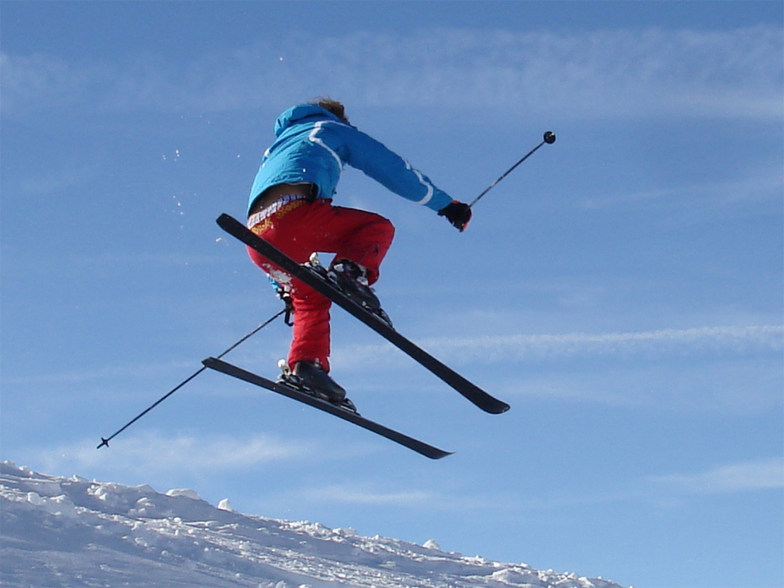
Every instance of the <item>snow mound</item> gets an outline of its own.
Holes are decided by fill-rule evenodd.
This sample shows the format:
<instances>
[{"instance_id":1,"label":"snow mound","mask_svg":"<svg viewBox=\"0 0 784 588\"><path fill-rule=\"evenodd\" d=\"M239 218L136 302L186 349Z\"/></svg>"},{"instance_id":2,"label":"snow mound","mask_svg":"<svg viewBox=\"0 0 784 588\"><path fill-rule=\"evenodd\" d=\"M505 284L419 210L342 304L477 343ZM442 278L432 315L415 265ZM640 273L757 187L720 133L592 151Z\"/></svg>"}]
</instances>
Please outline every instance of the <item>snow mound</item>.
<instances>
[{"instance_id":1,"label":"snow mound","mask_svg":"<svg viewBox=\"0 0 784 588\"><path fill-rule=\"evenodd\" d=\"M612 582L547 571L537 571L523 564L505 564L443 551L432 540L421 546L392 539L360 537L353 529L330 529L317 523L280 521L235 513L223 500L219 509L202 500L194 490L175 490L161 495L148 486L131 487L82 479L46 476L4 461L0 465L0 527L2 534L0 584L7 588L38 586L117 586L171 588L183 586L277 588L437 588L620 588Z\"/></svg>"}]
</instances>

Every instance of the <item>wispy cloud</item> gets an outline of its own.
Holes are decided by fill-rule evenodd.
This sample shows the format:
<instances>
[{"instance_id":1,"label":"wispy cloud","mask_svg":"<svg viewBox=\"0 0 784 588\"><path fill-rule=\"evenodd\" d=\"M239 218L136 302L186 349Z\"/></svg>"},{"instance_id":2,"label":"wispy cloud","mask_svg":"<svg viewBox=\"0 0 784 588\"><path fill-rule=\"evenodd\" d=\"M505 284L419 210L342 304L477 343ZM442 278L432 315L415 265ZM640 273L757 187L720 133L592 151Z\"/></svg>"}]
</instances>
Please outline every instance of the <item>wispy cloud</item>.
<instances>
[{"instance_id":1,"label":"wispy cloud","mask_svg":"<svg viewBox=\"0 0 784 588\"><path fill-rule=\"evenodd\" d=\"M731 494L784 489L784 457L773 457L721 465L696 473L656 475L629 481L621 481L613 486L594 491L568 490L544 496L518 497L507 502L507 506L511 512L541 511L579 509L603 504L640 503L670 508L687 506L689 498L696 499L703 495L714 494Z\"/></svg>"},{"instance_id":2,"label":"wispy cloud","mask_svg":"<svg viewBox=\"0 0 784 588\"><path fill-rule=\"evenodd\" d=\"M139 110L220 111L254 108L328 92L360 106L412 105L463 108L467 106L553 114L563 118L695 115L782 119L782 37L779 28L761 26L727 31L608 30L577 33L520 32L461 29L422 30L406 33L366 32L316 39L303 46L297 34L247 49L199 55L188 62L174 63L163 56L136 56L133 63L71 62L48 56L1 55L4 115L83 105L109 111Z\"/></svg>"},{"instance_id":3,"label":"wispy cloud","mask_svg":"<svg viewBox=\"0 0 784 588\"><path fill-rule=\"evenodd\" d=\"M211 473L216 474L237 471L267 463L297 459L308 459L315 449L306 443L284 441L268 435L257 435L248 437L207 435L166 437L155 432L127 437L114 443L112 448L98 450L93 439L70 444L51 449L35 450L17 457L18 461L32 464L43 471L59 473L65 475L76 473L82 475L89 472L109 478L119 475L153 478L167 475L174 471L179 475Z\"/></svg>"},{"instance_id":4,"label":"wispy cloud","mask_svg":"<svg viewBox=\"0 0 784 588\"><path fill-rule=\"evenodd\" d=\"M458 495L447 492L418 489L397 490L376 488L372 484L334 485L319 488L315 490L305 489L299 493L304 501L319 503L342 503L406 507L416 509L425 507L439 511L454 511L503 509L509 513L577 507L602 503L662 501L662 491L669 496L668 500L691 495L736 493L784 488L784 457L769 458L723 465L697 473L657 475L635 481L628 487L621 486L591 493L576 492L556 493L547 497L516 495Z\"/></svg>"},{"instance_id":5,"label":"wispy cloud","mask_svg":"<svg viewBox=\"0 0 784 588\"><path fill-rule=\"evenodd\" d=\"M618 333L575 333L557 334L457 337L433 338L420 341L421 346L442 358L457 362L490 363L512 360L536 361L603 356L612 357L667 356L678 355L682 356L781 352L784 348L784 326L768 325L764 326L738 326L704 327L685 329L665 329L649 331ZM374 360L387 362L387 356L394 351L389 345L348 347L336 352L336 360L346 359L366 365Z\"/></svg>"},{"instance_id":6,"label":"wispy cloud","mask_svg":"<svg viewBox=\"0 0 784 588\"><path fill-rule=\"evenodd\" d=\"M159 378L174 373L182 373L186 377L201 367L197 362L174 361L161 363L133 364L101 367L97 369L76 369L68 371L45 373L36 373L18 376L5 377L0 380L3 386L28 385L79 384L92 381L110 380L110 378L137 379Z\"/></svg>"},{"instance_id":7,"label":"wispy cloud","mask_svg":"<svg viewBox=\"0 0 784 588\"><path fill-rule=\"evenodd\" d=\"M431 503L439 497L430 491L417 490L395 491L365 488L355 486L332 485L330 486L304 490L302 494L303 499L316 502L382 505L414 506Z\"/></svg>"},{"instance_id":8,"label":"wispy cloud","mask_svg":"<svg viewBox=\"0 0 784 588\"><path fill-rule=\"evenodd\" d=\"M663 487L678 492L690 494L706 494L743 492L784 488L784 457L774 457L772 458L724 465L702 472L687 474L673 474L649 477L646 482L650 484Z\"/></svg>"},{"instance_id":9,"label":"wispy cloud","mask_svg":"<svg viewBox=\"0 0 784 588\"><path fill-rule=\"evenodd\" d=\"M622 206L644 206L651 208L670 206L678 206L679 214L671 222L675 223L692 222L704 222L713 215L738 204L754 204L764 202L780 202L784 188L779 161L772 165L751 170L748 175L736 180L685 185L669 188L662 188L629 193L590 195L579 203L586 209L616 208ZM687 208L693 208L694 214L687 214Z\"/></svg>"},{"instance_id":10,"label":"wispy cloud","mask_svg":"<svg viewBox=\"0 0 784 588\"><path fill-rule=\"evenodd\" d=\"M436 488L430 486L397 488L386 486L382 487L372 482L356 481L350 485L344 484L332 484L315 488L310 487L301 489L297 495L302 501L317 504L340 504L403 508L415 510L427 509L428 512L466 512L474 510L491 511L506 511L519 508L523 502L519 496L504 493L466 492L466 488L449 488L442 485Z\"/></svg>"},{"instance_id":11,"label":"wispy cloud","mask_svg":"<svg viewBox=\"0 0 784 588\"><path fill-rule=\"evenodd\" d=\"M612 362L605 363L597 368L594 362L588 362L574 369L559 369L539 371L521 378L517 370L509 370L503 382L494 388L499 395L510 400L517 398L540 398L552 402L568 402L591 403L615 407L624 407L658 413L715 414L751 415L781 410L782 365L778 357L732 360L725 358L707 363L696 362L674 365L670 362L616 365Z\"/></svg>"},{"instance_id":12,"label":"wispy cloud","mask_svg":"<svg viewBox=\"0 0 784 588\"><path fill-rule=\"evenodd\" d=\"M685 329L667 329L639 332L594 334L574 333L559 335L542 335L488 336L475 339L464 339L432 340L428 344L447 353L460 354L468 353L473 358L485 357L492 362L508 358L525 359L545 359L556 356L595 355L633 355L657 353L692 353L721 352L744 353L755 350L780 351L784 346L784 326L751 326L747 327L709 327Z\"/></svg>"}]
</instances>

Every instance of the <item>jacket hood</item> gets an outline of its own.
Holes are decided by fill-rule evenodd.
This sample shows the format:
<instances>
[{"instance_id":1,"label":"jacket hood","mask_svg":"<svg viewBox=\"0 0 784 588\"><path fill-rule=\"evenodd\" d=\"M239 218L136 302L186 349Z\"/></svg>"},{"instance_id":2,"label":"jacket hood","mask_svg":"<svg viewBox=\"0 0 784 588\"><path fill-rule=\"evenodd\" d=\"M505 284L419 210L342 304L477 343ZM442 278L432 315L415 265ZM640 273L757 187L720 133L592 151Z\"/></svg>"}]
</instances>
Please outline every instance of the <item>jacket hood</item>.
<instances>
[{"instance_id":1,"label":"jacket hood","mask_svg":"<svg viewBox=\"0 0 784 588\"><path fill-rule=\"evenodd\" d=\"M276 121L275 126L275 134L277 138L290 126L298 123L307 118L314 117L325 118L343 122L341 119L324 108L314 104L300 104L290 108L281 114Z\"/></svg>"}]
</instances>

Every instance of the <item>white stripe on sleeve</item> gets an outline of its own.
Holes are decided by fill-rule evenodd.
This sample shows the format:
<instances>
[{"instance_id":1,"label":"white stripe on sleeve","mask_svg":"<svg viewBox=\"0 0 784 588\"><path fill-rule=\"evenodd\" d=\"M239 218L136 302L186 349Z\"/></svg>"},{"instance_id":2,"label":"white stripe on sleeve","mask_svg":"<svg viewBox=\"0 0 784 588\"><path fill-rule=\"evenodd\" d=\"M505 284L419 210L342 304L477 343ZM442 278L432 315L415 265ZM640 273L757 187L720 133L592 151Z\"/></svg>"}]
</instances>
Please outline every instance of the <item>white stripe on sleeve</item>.
<instances>
[{"instance_id":1,"label":"white stripe on sleeve","mask_svg":"<svg viewBox=\"0 0 784 588\"><path fill-rule=\"evenodd\" d=\"M423 175L419 171L412 167L408 161L406 161L406 167L416 175L419 181L426 189L426 193L424 197L415 203L422 205L426 205L432 198L434 194L434 189L432 185L424 179Z\"/></svg>"}]
</instances>

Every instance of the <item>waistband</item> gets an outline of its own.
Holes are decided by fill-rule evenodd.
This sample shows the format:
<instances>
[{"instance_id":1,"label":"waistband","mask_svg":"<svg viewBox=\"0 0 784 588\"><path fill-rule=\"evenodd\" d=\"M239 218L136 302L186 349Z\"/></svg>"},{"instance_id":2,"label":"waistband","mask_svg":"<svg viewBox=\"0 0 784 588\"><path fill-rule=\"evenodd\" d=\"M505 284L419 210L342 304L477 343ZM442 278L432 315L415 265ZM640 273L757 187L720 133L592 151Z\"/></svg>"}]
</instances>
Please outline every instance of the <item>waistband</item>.
<instances>
[{"instance_id":1,"label":"waistband","mask_svg":"<svg viewBox=\"0 0 784 588\"><path fill-rule=\"evenodd\" d=\"M309 197L299 194L292 194L283 196L265 208L249 217L247 223L247 227L257 233L267 228L269 222L265 223L266 226L261 229L256 229L257 226L265 221L269 221L269 217L275 215L279 218L291 210L307 203Z\"/></svg>"}]
</instances>

